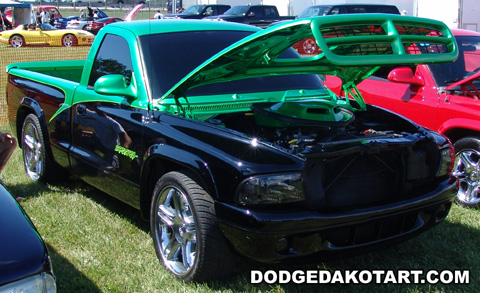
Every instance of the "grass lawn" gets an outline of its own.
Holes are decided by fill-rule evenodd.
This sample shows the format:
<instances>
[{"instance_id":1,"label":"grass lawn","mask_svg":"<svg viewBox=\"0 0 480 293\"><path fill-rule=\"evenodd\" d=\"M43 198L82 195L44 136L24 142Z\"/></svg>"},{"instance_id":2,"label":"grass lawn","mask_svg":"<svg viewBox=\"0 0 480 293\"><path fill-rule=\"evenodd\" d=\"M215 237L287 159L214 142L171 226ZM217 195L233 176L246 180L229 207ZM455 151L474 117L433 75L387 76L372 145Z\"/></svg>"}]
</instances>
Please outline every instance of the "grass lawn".
<instances>
[{"instance_id":1,"label":"grass lawn","mask_svg":"<svg viewBox=\"0 0 480 293\"><path fill-rule=\"evenodd\" d=\"M184 283L171 276L156 258L147 223L141 220L137 210L75 179L56 186L31 182L24 173L21 151L17 150L1 176L14 195L26 197L21 203L37 227L47 244L51 254L59 292L267 292L480 292L480 249L480 225L479 221L480 211L467 209L455 205L445 222L420 236L396 246L353 257L311 265L285 266L259 264L245 260L240 263L234 276L228 280L202 284ZM276 284L250 284L250 270L266 270L327 270L331 271L376 270L470 270L470 284L368 284L318 284L314 285Z\"/></svg>"}]
</instances>

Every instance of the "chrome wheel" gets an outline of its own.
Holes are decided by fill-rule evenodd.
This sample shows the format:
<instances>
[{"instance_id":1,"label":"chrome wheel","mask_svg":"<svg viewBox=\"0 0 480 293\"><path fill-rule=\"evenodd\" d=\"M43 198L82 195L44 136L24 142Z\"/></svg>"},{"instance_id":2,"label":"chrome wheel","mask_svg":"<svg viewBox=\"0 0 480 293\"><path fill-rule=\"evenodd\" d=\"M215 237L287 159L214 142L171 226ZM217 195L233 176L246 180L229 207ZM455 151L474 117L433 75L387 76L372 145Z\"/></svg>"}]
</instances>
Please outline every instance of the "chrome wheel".
<instances>
[{"instance_id":1,"label":"chrome wheel","mask_svg":"<svg viewBox=\"0 0 480 293\"><path fill-rule=\"evenodd\" d=\"M477 207L480 202L480 152L473 149L463 149L457 153L454 168L454 174L459 180L459 190L457 196L457 201L462 204L472 207Z\"/></svg>"},{"instance_id":2,"label":"chrome wheel","mask_svg":"<svg viewBox=\"0 0 480 293\"><path fill-rule=\"evenodd\" d=\"M156 243L158 243L161 256L166 267L176 275L182 276L186 274L194 264L196 256L197 240L197 233L191 207L186 196L181 190L174 186L167 186L161 190L156 203L156 213L154 222Z\"/></svg>"},{"instance_id":3,"label":"chrome wheel","mask_svg":"<svg viewBox=\"0 0 480 293\"><path fill-rule=\"evenodd\" d=\"M62 41L62 45L65 47L70 47L76 45L77 40L75 36L71 34L66 34L68 35L63 36Z\"/></svg>"},{"instance_id":4,"label":"chrome wheel","mask_svg":"<svg viewBox=\"0 0 480 293\"><path fill-rule=\"evenodd\" d=\"M154 245L157 256L168 270L176 277L184 281L204 282L213 278L218 279L232 274L236 259L228 246L225 238L218 225L213 199L200 184L201 180L193 173L184 170L182 171L174 171L164 174L156 183L153 191L150 209L150 227Z\"/></svg>"},{"instance_id":5,"label":"chrome wheel","mask_svg":"<svg viewBox=\"0 0 480 293\"><path fill-rule=\"evenodd\" d=\"M15 48L19 48L23 46L24 44L24 40L22 36L18 35L13 35L12 37L11 35L9 42L11 46Z\"/></svg>"},{"instance_id":6,"label":"chrome wheel","mask_svg":"<svg viewBox=\"0 0 480 293\"><path fill-rule=\"evenodd\" d=\"M25 168L27 174L31 179L35 181L39 179L41 175L44 162L44 155L43 150L42 139L38 129L36 125L30 120L26 120L23 130L23 141L22 145L23 157Z\"/></svg>"}]
</instances>

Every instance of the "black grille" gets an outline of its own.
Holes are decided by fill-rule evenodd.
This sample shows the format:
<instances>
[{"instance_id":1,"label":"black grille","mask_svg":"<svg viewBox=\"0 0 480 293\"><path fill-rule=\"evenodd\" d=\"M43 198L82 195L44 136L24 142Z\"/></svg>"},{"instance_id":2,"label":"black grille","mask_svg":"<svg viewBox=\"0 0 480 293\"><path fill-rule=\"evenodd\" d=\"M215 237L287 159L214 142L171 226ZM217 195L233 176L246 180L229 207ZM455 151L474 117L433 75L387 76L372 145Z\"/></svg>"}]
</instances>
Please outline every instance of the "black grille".
<instances>
[{"instance_id":1,"label":"black grille","mask_svg":"<svg viewBox=\"0 0 480 293\"><path fill-rule=\"evenodd\" d=\"M418 213L410 213L397 216L393 216L388 218L383 218L378 220L344 228L331 230L325 233L325 239L333 245L337 247L345 247L359 245L377 241L380 240L385 239L403 234L423 225L423 221Z\"/></svg>"},{"instance_id":2,"label":"black grille","mask_svg":"<svg viewBox=\"0 0 480 293\"><path fill-rule=\"evenodd\" d=\"M435 169L436 163L429 154L433 150L422 147L404 147L368 153L360 151L321 159L311 157L304 171L304 184L308 208L329 213L343 212L355 209L372 207L396 202L412 198L428 192L435 188L436 181L432 174Z\"/></svg>"}]
</instances>

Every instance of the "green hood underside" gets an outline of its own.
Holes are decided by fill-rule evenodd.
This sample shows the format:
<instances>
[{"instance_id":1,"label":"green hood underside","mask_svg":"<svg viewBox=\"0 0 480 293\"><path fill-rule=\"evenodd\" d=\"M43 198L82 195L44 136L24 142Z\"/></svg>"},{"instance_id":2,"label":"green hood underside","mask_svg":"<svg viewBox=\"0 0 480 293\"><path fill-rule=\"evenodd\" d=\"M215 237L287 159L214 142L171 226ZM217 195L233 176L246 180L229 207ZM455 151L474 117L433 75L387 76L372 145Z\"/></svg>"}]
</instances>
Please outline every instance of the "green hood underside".
<instances>
[{"instance_id":1,"label":"green hood underside","mask_svg":"<svg viewBox=\"0 0 480 293\"><path fill-rule=\"evenodd\" d=\"M220 52L199 66L168 91L162 98L173 97L184 97L187 89L212 83L264 76L300 74L325 74L338 76L342 81L345 92L353 96L363 109L366 104L356 88L356 84L369 76L381 66L451 62L457 58L458 54L455 39L446 25L439 21L415 17L386 14L358 14L354 15L344 15L326 16L296 20L268 28L239 41ZM278 58L280 54L298 42L313 37L321 51L318 56L299 58ZM436 50L416 50L412 52L411 45L423 44Z\"/></svg>"}]
</instances>

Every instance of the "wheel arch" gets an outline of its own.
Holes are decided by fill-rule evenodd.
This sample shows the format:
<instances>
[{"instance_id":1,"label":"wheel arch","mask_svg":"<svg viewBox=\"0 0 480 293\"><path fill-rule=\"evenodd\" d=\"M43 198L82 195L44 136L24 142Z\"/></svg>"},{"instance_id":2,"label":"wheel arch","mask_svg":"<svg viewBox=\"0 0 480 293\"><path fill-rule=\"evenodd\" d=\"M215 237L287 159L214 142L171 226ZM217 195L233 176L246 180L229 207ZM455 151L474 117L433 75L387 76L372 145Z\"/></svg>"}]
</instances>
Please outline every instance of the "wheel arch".
<instances>
[{"instance_id":1,"label":"wheel arch","mask_svg":"<svg viewBox=\"0 0 480 293\"><path fill-rule=\"evenodd\" d=\"M213 198L217 198L217 190L213 176L207 164L200 158L193 154L169 145L159 144L150 147L147 152L148 156L145 158L141 173L140 210L143 219L149 219L150 205L153 192L156 183L160 177L169 172L174 171L179 171L183 170L189 172L192 177L191 179L204 188Z\"/></svg>"},{"instance_id":2,"label":"wheel arch","mask_svg":"<svg viewBox=\"0 0 480 293\"><path fill-rule=\"evenodd\" d=\"M78 46L78 37L74 34L69 32L64 34L63 34L61 38L61 43L62 47L64 45L63 42L66 36L72 36L73 39L71 40L73 41L72 46ZM84 28L88 25L86 25L81 29L84 30L86 29Z\"/></svg>"},{"instance_id":3,"label":"wheel arch","mask_svg":"<svg viewBox=\"0 0 480 293\"><path fill-rule=\"evenodd\" d=\"M462 124L453 124L455 123L443 124L440 128L439 126L438 132L439 132L447 137L454 143L459 140L466 137L480 137L480 128L479 121L469 120L467 125L467 121L463 121L466 119L462 119Z\"/></svg>"},{"instance_id":4,"label":"wheel arch","mask_svg":"<svg viewBox=\"0 0 480 293\"><path fill-rule=\"evenodd\" d=\"M45 136L45 143L48 144L48 149L50 148L48 135L47 130L47 125L44 114L43 115L43 110L39 103L33 99L28 97L24 97L21 101L18 108L17 112L16 123L16 130L17 138L21 138L22 132L23 124L26 118L30 114L35 114L38 118L42 128L42 130ZM21 149L22 145L21 139L19 139L19 146Z\"/></svg>"}]
</instances>

